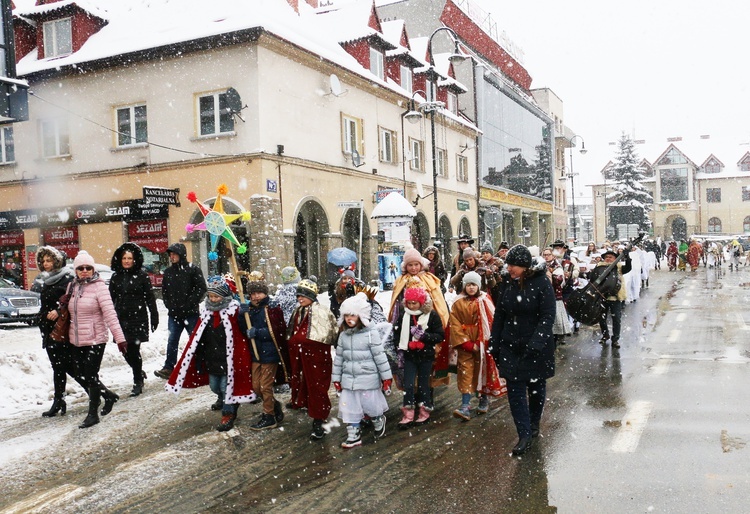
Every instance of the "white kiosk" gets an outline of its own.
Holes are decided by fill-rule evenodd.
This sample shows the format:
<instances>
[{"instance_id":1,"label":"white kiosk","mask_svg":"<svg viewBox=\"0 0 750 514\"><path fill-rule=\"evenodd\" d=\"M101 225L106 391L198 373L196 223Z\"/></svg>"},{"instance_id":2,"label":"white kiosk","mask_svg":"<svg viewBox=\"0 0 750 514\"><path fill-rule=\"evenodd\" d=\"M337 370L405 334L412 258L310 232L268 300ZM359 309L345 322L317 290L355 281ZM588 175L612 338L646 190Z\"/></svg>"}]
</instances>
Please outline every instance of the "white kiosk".
<instances>
[{"instance_id":1,"label":"white kiosk","mask_svg":"<svg viewBox=\"0 0 750 514\"><path fill-rule=\"evenodd\" d=\"M391 290L396 279L401 273L401 265L406 246L411 244L411 229L412 221L416 214L414 207L399 192L392 192L385 197L373 210L371 218L377 220L378 226L378 255L379 277L381 284L381 289Z\"/></svg>"}]
</instances>

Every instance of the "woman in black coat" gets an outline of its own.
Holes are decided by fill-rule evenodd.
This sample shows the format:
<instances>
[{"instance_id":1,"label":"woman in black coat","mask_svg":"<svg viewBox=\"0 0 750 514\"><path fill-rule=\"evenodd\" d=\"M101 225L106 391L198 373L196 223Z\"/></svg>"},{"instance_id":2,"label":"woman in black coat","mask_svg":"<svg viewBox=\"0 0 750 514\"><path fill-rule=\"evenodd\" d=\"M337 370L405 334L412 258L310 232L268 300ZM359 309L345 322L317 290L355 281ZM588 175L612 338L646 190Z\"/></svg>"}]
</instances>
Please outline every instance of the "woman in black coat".
<instances>
[{"instance_id":1,"label":"woman in black coat","mask_svg":"<svg viewBox=\"0 0 750 514\"><path fill-rule=\"evenodd\" d=\"M554 290L543 266L532 268L532 256L524 245L515 245L506 255L507 274L498 290L496 309L492 330L492 352L500 374L507 382L509 404L520 440L513 449L513 455L521 455L530 449L532 438L539 434L539 426L546 397L546 379L555 375L555 345L552 333L556 310Z\"/></svg>"},{"instance_id":2,"label":"woman in black coat","mask_svg":"<svg viewBox=\"0 0 750 514\"><path fill-rule=\"evenodd\" d=\"M59 411L63 416L66 412L66 403L64 399L67 379L66 375L71 369L71 357L68 343L54 341L50 337L59 314L60 305L59 300L66 292L68 286L74 277L62 269L66 261L64 255L53 246L43 246L38 249L36 257L38 268L43 271L39 274L43 281L40 300L41 304L39 315L39 327L42 338L42 345L48 355L53 371L54 394L53 403L50 409L42 414L43 417L54 417Z\"/></svg>"},{"instance_id":3,"label":"woman in black coat","mask_svg":"<svg viewBox=\"0 0 750 514\"><path fill-rule=\"evenodd\" d=\"M127 362L133 370L134 384L130 397L141 395L143 388L143 381L146 376L142 369L142 360L140 352L140 344L149 340L149 311L151 320L150 327L152 332L157 329L159 321L157 307L149 276L142 268L143 264L143 254L139 246L133 243L126 242L115 251L111 263L111 267L114 272L109 285L109 289L119 321L127 342L127 349L123 354Z\"/></svg>"}]
</instances>

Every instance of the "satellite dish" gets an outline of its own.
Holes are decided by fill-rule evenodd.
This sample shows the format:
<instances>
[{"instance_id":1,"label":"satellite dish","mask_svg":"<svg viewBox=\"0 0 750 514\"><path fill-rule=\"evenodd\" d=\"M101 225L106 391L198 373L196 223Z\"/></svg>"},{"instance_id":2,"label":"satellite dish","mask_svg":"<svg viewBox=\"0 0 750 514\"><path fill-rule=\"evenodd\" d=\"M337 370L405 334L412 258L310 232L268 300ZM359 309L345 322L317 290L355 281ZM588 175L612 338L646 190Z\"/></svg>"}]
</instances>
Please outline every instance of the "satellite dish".
<instances>
[{"instance_id":1,"label":"satellite dish","mask_svg":"<svg viewBox=\"0 0 750 514\"><path fill-rule=\"evenodd\" d=\"M331 94L337 97L342 94L342 90L340 81L336 74L331 74L329 79L330 87Z\"/></svg>"},{"instance_id":2,"label":"satellite dish","mask_svg":"<svg viewBox=\"0 0 750 514\"><path fill-rule=\"evenodd\" d=\"M418 197L422 198L425 196L423 186L420 179L416 179L415 184Z\"/></svg>"},{"instance_id":3,"label":"satellite dish","mask_svg":"<svg viewBox=\"0 0 750 514\"><path fill-rule=\"evenodd\" d=\"M229 111L233 114L238 113L243 109L241 98L237 90L233 88L229 88L226 92L226 100Z\"/></svg>"},{"instance_id":4,"label":"satellite dish","mask_svg":"<svg viewBox=\"0 0 750 514\"><path fill-rule=\"evenodd\" d=\"M351 153L352 164L357 168L364 165L365 164L362 160L360 155L357 150L353 149Z\"/></svg>"}]
</instances>

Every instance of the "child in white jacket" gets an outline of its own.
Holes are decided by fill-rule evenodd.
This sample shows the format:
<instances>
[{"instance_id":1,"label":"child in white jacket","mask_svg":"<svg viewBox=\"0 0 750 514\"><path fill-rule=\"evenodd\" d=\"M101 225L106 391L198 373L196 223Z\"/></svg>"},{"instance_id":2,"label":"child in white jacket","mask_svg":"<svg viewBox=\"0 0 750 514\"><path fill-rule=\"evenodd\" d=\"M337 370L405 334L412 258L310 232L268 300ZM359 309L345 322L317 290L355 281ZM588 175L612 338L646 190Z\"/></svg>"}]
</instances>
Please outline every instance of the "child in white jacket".
<instances>
[{"instance_id":1,"label":"child in white jacket","mask_svg":"<svg viewBox=\"0 0 750 514\"><path fill-rule=\"evenodd\" d=\"M339 415L347 426L347 439L340 445L344 448L351 448L361 445L361 436L360 423L365 414L372 419L376 437L382 437L385 433L385 413L389 407L383 392L390 393L392 376L379 331L370 324L371 307L364 293L359 293L341 303L339 320L340 332L333 365L332 381L336 390L340 393L339 406Z\"/></svg>"}]
</instances>

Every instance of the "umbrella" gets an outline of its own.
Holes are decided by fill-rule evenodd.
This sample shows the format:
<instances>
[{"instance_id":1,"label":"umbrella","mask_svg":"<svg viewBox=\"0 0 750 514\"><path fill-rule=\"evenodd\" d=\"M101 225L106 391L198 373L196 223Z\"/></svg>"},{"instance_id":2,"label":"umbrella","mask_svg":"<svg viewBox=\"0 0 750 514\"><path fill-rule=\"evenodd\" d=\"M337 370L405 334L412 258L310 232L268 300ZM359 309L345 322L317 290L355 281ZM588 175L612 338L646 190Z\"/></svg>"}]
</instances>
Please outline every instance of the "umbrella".
<instances>
[{"instance_id":1,"label":"umbrella","mask_svg":"<svg viewBox=\"0 0 750 514\"><path fill-rule=\"evenodd\" d=\"M331 249L327 254L327 261L332 264L339 266L348 266L353 263L357 261L357 256L355 252L347 248L343 247Z\"/></svg>"}]
</instances>

